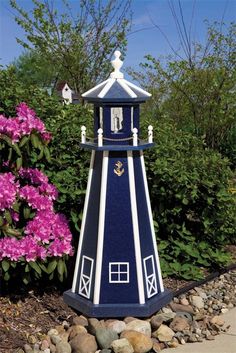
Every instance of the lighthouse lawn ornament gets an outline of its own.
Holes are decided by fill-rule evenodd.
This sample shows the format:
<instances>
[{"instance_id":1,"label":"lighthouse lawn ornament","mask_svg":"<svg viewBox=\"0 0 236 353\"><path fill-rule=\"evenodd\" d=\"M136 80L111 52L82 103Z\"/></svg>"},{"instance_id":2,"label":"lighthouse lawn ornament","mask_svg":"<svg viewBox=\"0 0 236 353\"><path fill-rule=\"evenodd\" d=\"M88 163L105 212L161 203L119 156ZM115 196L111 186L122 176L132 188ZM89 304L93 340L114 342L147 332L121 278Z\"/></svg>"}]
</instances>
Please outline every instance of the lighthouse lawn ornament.
<instances>
[{"instance_id":1,"label":"lighthouse lawn ornament","mask_svg":"<svg viewBox=\"0 0 236 353\"><path fill-rule=\"evenodd\" d=\"M122 317L127 316L146 317L157 311L171 300L171 293L164 291L153 223L148 187L143 156L143 150L153 146L152 125L148 129L148 141L139 141L139 105L147 100L152 95L126 80L120 70L123 63L120 59L120 51L115 51L115 58L112 62L114 69L109 78L95 87L83 94L85 100L94 104L94 138L90 142L86 136L86 127L81 127L81 147L92 151L89 175L79 242L72 289L64 293L64 300L68 305L89 316L96 317Z\"/></svg>"}]
</instances>

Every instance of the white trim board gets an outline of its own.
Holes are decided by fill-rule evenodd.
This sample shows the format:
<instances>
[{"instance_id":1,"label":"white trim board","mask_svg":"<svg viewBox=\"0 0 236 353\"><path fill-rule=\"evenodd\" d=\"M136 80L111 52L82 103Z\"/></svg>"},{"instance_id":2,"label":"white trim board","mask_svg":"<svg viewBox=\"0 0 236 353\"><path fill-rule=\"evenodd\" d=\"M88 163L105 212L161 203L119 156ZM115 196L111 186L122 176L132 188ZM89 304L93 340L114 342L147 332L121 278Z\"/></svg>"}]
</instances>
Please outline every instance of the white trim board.
<instances>
[{"instance_id":1,"label":"white trim board","mask_svg":"<svg viewBox=\"0 0 236 353\"><path fill-rule=\"evenodd\" d=\"M137 204L136 197L135 178L134 174L133 155L132 151L127 151L129 181L130 193L131 207L132 219L134 239L135 255L136 261L137 279L138 283L139 301L140 304L144 304L145 302L144 288L143 281L143 275L142 264L141 253L140 240L138 220Z\"/></svg>"},{"instance_id":2,"label":"white trim board","mask_svg":"<svg viewBox=\"0 0 236 353\"><path fill-rule=\"evenodd\" d=\"M71 288L72 293L75 293L77 284L78 277L78 273L82 247L84 235L85 225L87 215L88 205L90 195L92 178L93 172L95 155L95 151L92 151L90 165L88 180L86 193L84 206L83 213L81 228L79 242L77 252L75 267L72 285L72 290Z\"/></svg>"},{"instance_id":3,"label":"white trim board","mask_svg":"<svg viewBox=\"0 0 236 353\"><path fill-rule=\"evenodd\" d=\"M152 212L151 208L150 197L149 193L147 180L144 160L143 153L141 150L140 156L142 169L143 175L144 184L146 196L148 210L149 218L150 225L152 234L152 239L154 248L154 252L157 266L157 269L158 273L157 274L161 292L164 292L164 288L163 283L161 272L159 257L157 248L155 232L154 228Z\"/></svg>"},{"instance_id":4,"label":"white trim board","mask_svg":"<svg viewBox=\"0 0 236 353\"><path fill-rule=\"evenodd\" d=\"M100 205L99 217L98 234L97 250L96 263L95 281L94 294L93 303L95 304L99 304L100 300L101 275L102 268L103 248L104 238L105 216L106 201L107 183L108 169L108 165L109 151L104 151L103 154L102 173L101 182Z\"/></svg>"}]
</instances>

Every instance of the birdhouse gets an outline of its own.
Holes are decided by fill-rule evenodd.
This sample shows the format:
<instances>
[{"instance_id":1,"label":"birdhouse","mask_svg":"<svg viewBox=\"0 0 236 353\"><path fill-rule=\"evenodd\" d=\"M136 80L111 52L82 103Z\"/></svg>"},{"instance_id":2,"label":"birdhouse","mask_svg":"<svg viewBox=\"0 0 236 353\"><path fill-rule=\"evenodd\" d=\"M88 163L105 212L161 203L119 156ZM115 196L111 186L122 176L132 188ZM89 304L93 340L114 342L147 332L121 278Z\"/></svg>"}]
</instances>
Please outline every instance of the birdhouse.
<instances>
[{"instance_id":1,"label":"birdhouse","mask_svg":"<svg viewBox=\"0 0 236 353\"><path fill-rule=\"evenodd\" d=\"M128 316L145 317L151 315L171 300L171 294L164 290L154 228L144 160L143 151L153 146L153 128L149 125L146 140L140 140L139 106L152 96L149 93L125 79L120 69L123 63L120 59L120 51L115 51L115 58L112 62L114 70L108 79L82 95L84 99L94 105L94 135L91 139L86 136L86 126L81 126L81 147L92 151L84 209L74 274L72 289L64 293L64 300L68 305L89 316L100 317L121 317Z\"/></svg>"}]
</instances>

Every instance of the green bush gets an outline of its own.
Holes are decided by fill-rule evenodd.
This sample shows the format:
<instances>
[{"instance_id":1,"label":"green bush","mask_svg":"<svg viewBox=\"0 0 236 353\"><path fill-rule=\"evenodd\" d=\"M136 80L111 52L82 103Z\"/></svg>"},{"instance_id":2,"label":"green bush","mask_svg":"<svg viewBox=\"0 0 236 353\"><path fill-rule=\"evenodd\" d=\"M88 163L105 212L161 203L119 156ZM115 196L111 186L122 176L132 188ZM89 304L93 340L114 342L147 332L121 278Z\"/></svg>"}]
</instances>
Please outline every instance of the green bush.
<instances>
[{"instance_id":1,"label":"green bush","mask_svg":"<svg viewBox=\"0 0 236 353\"><path fill-rule=\"evenodd\" d=\"M224 245L235 241L236 229L236 195L229 191L229 183L233 177L230 169L228 160L212 150L206 149L198 139L190 134L179 130L172 124L163 122L160 126L154 121L154 130L156 147L146 153L146 163L148 179L151 186L150 191L162 267L164 275L177 275L188 279L201 277L203 268L211 269L226 264L230 257L224 252Z\"/></svg>"}]
</instances>

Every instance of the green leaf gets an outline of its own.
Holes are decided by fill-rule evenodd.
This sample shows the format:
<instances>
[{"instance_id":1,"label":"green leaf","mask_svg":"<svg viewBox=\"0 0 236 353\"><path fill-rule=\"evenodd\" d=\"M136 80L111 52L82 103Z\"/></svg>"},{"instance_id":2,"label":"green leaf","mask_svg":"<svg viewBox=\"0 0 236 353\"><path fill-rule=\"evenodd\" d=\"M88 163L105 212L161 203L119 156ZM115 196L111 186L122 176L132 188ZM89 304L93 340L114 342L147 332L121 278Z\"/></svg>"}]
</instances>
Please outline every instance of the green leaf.
<instances>
[{"instance_id":1,"label":"green leaf","mask_svg":"<svg viewBox=\"0 0 236 353\"><path fill-rule=\"evenodd\" d=\"M27 207L24 207L23 212L24 218L26 219L30 218L31 209Z\"/></svg>"},{"instance_id":2,"label":"green leaf","mask_svg":"<svg viewBox=\"0 0 236 353\"><path fill-rule=\"evenodd\" d=\"M34 269L40 276L42 272L41 269L37 263L37 262L30 261L29 263L30 267Z\"/></svg>"},{"instance_id":3,"label":"green leaf","mask_svg":"<svg viewBox=\"0 0 236 353\"><path fill-rule=\"evenodd\" d=\"M9 269L10 265L9 261L5 260L3 260L2 263L2 267L5 272L7 272Z\"/></svg>"},{"instance_id":4,"label":"green leaf","mask_svg":"<svg viewBox=\"0 0 236 353\"><path fill-rule=\"evenodd\" d=\"M7 220L8 224L12 224L12 219L10 211L6 210L4 213L5 219Z\"/></svg>"},{"instance_id":5,"label":"green leaf","mask_svg":"<svg viewBox=\"0 0 236 353\"><path fill-rule=\"evenodd\" d=\"M48 265L47 270L48 274L54 273L52 272L56 269L57 265L57 260L55 259L51 261L50 262Z\"/></svg>"},{"instance_id":6,"label":"green leaf","mask_svg":"<svg viewBox=\"0 0 236 353\"><path fill-rule=\"evenodd\" d=\"M64 260L60 259L59 260L57 265L57 269L60 276L63 276L64 270Z\"/></svg>"},{"instance_id":7,"label":"green leaf","mask_svg":"<svg viewBox=\"0 0 236 353\"><path fill-rule=\"evenodd\" d=\"M31 132L30 140L31 138L31 142L33 146L33 147L38 148L39 148L40 144L40 142L39 138L36 134L32 133Z\"/></svg>"},{"instance_id":8,"label":"green leaf","mask_svg":"<svg viewBox=\"0 0 236 353\"><path fill-rule=\"evenodd\" d=\"M29 140L29 136L24 136L21 140L19 144L19 147L23 147Z\"/></svg>"},{"instance_id":9,"label":"green leaf","mask_svg":"<svg viewBox=\"0 0 236 353\"><path fill-rule=\"evenodd\" d=\"M22 161L23 163L22 158L23 157L19 157L18 159L17 157L16 164L17 170L21 170L20 169L22 166Z\"/></svg>"},{"instance_id":10,"label":"green leaf","mask_svg":"<svg viewBox=\"0 0 236 353\"><path fill-rule=\"evenodd\" d=\"M10 279L10 274L7 272L6 272L3 277L5 281L9 281Z\"/></svg>"},{"instance_id":11,"label":"green leaf","mask_svg":"<svg viewBox=\"0 0 236 353\"><path fill-rule=\"evenodd\" d=\"M51 162L51 157L48 147L44 147L44 153L45 157L48 162Z\"/></svg>"},{"instance_id":12,"label":"green leaf","mask_svg":"<svg viewBox=\"0 0 236 353\"><path fill-rule=\"evenodd\" d=\"M1 228L4 224L4 220L2 216L0 216L0 226Z\"/></svg>"},{"instance_id":13,"label":"green leaf","mask_svg":"<svg viewBox=\"0 0 236 353\"><path fill-rule=\"evenodd\" d=\"M43 264L41 263L39 263L40 268L46 273L48 273L47 267Z\"/></svg>"}]
</instances>

